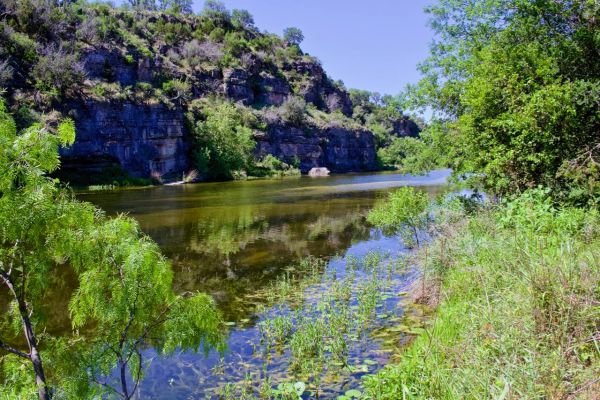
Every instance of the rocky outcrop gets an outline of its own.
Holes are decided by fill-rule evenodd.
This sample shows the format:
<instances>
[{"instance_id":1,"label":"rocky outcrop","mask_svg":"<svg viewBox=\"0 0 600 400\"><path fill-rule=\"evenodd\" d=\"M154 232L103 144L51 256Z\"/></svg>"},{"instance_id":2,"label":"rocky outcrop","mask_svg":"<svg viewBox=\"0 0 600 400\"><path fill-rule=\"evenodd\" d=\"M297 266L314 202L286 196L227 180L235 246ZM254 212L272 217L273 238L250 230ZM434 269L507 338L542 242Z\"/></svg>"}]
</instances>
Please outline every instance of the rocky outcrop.
<instances>
[{"instance_id":1,"label":"rocky outcrop","mask_svg":"<svg viewBox=\"0 0 600 400\"><path fill-rule=\"evenodd\" d=\"M258 84L256 86L257 95L255 97L257 102L262 105L273 105L278 106L282 104L287 100L291 93L291 89L289 84L285 79L275 76L268 72L264 71L259 74Z\"/></svg>"},{"instance_id":2,"label":"rocky outcrop","mask_svg":"<svg viewBox=\"0 0 600 400\"><path fill-rule=\"evenodd\" d=\"M102 47L98 48L90 48L83 52L81 59L88 79L100 79L113 82L118 82L124 86L134 85L138 80L137 67L137 63L127 63L119 50L115 48L110 49Z\"/></svg>"},{"instance_id":3,"label":"rocky outcrop","mask_svg":"<svg viewBox=\"0 0 600 400\"><path fill-rule=\"evenodd\" d=\"M286 67L288 70L292 70L298 75L302 77L299 83L299 94L303 97L306 102L311 103L324 110L329 112L340 111L349 117L352 113L352 103L347 92L335 86L326 75L321 65L311 61L301 59Z\"/></svg>"},{"instance_id":4,"label":"rocky outcrop","mask_svg":"<svg viewBox=\"0 0 600 400\"><path fill-rule=\"evenodd\" d=\"M62 168L66 173L75 169L84 174L86 168L91 173L111 167L119 167L132 176L141 177L166 176L172 175L179 177L190 168L188 155L190 146L190 139L185 127L185 116L181 109L172 109L160 104L138 104L130 102L99 102L89 100L83 103L72 104L70 114L74 117L77 134L75 143L72 147L61 150Z\"/></svg>"},{"instance_id":5,"label":"rocky outcrop","mask_svg":"<svg viewBox=\"0 0 600 400\"><path fill-rule=\"evenodd\" d=\"M63 171L76 170L80 173L100 172L104 169L118 168L135 177L178 177L192 168L189 153L192 139L186 129L184 110L179 107L171 107L158 103L147 104L130 101L100 101L89 98L81 103L71 103L68 112L76 120L77 138L72 148L61 150ZM334 172L362 171L376 169L374 141L370 132L333 127L324 129L271 124L264 133L256 133L256 154L260 157L271 154L287 162L299 161L303 174L315 167L325 167ZM265 66L257 58L249 58L244 67L210 71L196 71L191 82L193 98L220 92L227 99L249 105L281 105L293 94L292 85L284 75ZM141 81L150 82L161 73L163 66L160 62L142 58L132 61L125 58L119 50L101 47L86 50L81 57L88 79L109 82L117 82L122 86L132 86ZM301 58L286 67L300 81L295 83L300 89L297 93L308 102L327 112L339 111L351 116L352 106L348 93L332 83L318 63Z\"/></svg>"},{"instance_id":6,"label":"rocky outcrop","mask_svg":"<svg viewBox=\"0 0 600 400\"><path fill-rule=\"evenodd\" d=\"M61 150L63 172L70 177L74 171L80 174L98 174L105 170L117 168L134 177L151 178L180 178L182 174L193 168L190 157L191 135L187 132L184 111L179 108L170 108L161 104L141 104L123 101L119 102L101 102L89 100L81 104L73 104L69 113L76 121L77 139L72 147ZM373 135L367 131L357 131L338 127L324 128L301 128L277 124L268 127L267 132L255 132L256 147L255 152L258 158L270 154L288 163L298 163L303 174L315 167L325 167L336 173L355 171L373 170L377 168Z\"/></svg>"},{"instance_id":7,"label":"rocky outcrop","mask_svg":"<svg viewBox=\"0 0 600 400\"><path fill-rule=\"evenodd\" d=\"M302 129L294 127L278 125L272 127L265 133L258 133L255 137L257 142L256 155L260 157L271 154L288 163L293 163L297 160L303 174L316 167L325 167L334 172L344 172L373 170L377 168L373 136L369 131L354 131L342 128L314 129Z\"/></svg>"},{"instance_id":8,"label":"rocky outcrop","mask_svg":"<svg viewBox=\"0 0 600 400\"><path fill-rule=\"evenodd\" d=\"M250 85L248 73L242 69L229 69L224 72L223 93L228 99L235 101L240 101L247 105L254 103L254 93Z\"/></svg>"},{"instance_id":9,"label":"rocky outcrop","mask_svg":"<svg viewBox=\"0 0 600 400\"><path fill-rule=\"evenodd\" d=\"M393 123L393 131L394 135L401 137L412 137L417 138L420 134L420 128L415 122L408 118L404 118Z\"/></svg>"}]
</instances>

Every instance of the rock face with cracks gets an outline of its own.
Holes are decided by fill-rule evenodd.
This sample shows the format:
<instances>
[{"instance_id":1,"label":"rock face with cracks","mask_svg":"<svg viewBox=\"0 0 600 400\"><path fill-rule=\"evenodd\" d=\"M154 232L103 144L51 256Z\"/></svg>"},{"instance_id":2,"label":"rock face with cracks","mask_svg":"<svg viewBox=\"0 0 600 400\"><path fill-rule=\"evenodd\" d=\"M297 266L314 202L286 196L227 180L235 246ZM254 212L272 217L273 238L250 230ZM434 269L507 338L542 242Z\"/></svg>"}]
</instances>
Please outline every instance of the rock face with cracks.
<instances>
[{"instance_id":1,"label":"rock face with cracks","mask_svg":"<svg viewBox=\"0 0 600 400\"><path fill-rule=\"evenodd\" d=\"M99 100L89 96L78 101L69 102L66 112L75 119L77 131L76 142L72 147L61 151L63 171L70 171L98 173L107 168L118 168L129 175L137 177L178 177L193 168L190 153L192 138L185 120L186 105L181 103L170 106L156 102L121 100ZM280 106L292 96L302 97L305 101L326 112L339 112L350 116L353 106L347 92L333 85L318 63L299 60L285 67L303 77L296 94L292 89L292 81L254 60L248 68L231 68L210 73L203 72L196 75L190 89L192 99L208 95L220 95L233 102L239 102L248 106ZM312 167L326 167L333 172L376 170L376 152L372 132L342 128L300 128L279 123L267 125L266 131L254 134L257 144L255 152L259 158L270 153L285 162L299 162L301 171L306 174ZM164 67L159 61L143 57L132 61L124 59L119 51L104 46L83 52L81 58L87 78L113 82L123 86L134 86L142 82L150 83L159 75Z\"/></svg>"}]
</instances>

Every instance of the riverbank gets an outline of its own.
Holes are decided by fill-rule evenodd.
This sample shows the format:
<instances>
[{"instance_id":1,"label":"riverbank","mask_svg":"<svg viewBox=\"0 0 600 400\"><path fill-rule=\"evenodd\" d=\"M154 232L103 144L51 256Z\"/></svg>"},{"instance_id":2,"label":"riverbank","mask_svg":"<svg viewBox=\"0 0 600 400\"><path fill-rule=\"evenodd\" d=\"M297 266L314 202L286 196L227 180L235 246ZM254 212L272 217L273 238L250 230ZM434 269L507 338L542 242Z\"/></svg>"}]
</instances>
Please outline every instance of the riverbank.
<instances>
[{"instance_id":1,"label":"riverbank","mask_svg":"<svg viewBox=\"0 0 600 400\"><path fill-rule=\"evenodd\" d=\"M599 291L600 269L600 219L596 210L569 208L555 208L540 192L523 196L505 205L486 205L473 212L468 218L438 225L435 240L420 251L420 261L423 265L425 280L416 299L438 305L431 323L403 354L400 362L364 379L367 398L394 399L570 398L593 399L600 391L600 295Z\"/></svg>"}]
</instances>

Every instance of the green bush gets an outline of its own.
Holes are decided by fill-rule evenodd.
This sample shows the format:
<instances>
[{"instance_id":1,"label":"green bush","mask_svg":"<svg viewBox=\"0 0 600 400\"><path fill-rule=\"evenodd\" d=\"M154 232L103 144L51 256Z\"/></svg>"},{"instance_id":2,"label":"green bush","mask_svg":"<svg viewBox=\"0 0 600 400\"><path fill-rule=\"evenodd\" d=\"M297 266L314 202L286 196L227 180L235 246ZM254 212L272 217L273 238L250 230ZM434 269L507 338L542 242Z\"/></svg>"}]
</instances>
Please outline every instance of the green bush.
<instances>
[{"instance_id":1,"label":"green bush","mask_svg":"<svg viewBox=\"0 0 600 400\"><path fill-rule=\"evenodd\" d=\"M407 246L412 247L414 243L419 247L419 232L426 228L429 221L429 217L427 211L429 204L429 199L427 194L412 187L404 187L389 194L387 199L377 204L369 213L367 218L368 222L382 229L387 233L399 233L403 238Z\"/></svg>"},{"instance_id":2,"label":"green bush","mask_svg":"<svg viewBox=\"0 0 600 400\"><path fill-rule=\"evenodd\" d=\"M35 80L35 86L39 89L45 92L54 93L58 95L64 94L67 90L75 90L81 87L83 81L84 73L83 67L79 61L78 56L74 53L67 52L60 47L56 48L50 47L44 51L43 55L39 58L32 71L32 76Z\"/></svg>"},{"instance_id":3,"label":"green bush","mask_svg":"<svg viewBox=\"0 0 600 400\"><path fill-rule=\"evenodd\" d=\"M253 139L251 126L257 122L250 112L239 109L234 104L216 101L218 102L200 102L195 105L196 112L192 111L187 114L191 124L195 138L194 154L197 168L200 173L211 179L231 179L241 171L247 171L253 160L252 153L256 144Z\"/></svg>"},{"instance_id":4,"label":"green bush","mask_svg":"<svg viewBox=\"0 0 600 400\"><path fill-rule=\"evenodd\" d=\"M174 79L163 83L162 88L163 92L170 96L170 101L182 101L189 100L192 94L191 91L191 86L189 82L181 80Z\"/></svg>"},{"instance_id":5,"label":"green bush","mask_svg":"<svg viewBox=\"0 0 600 400\"><path fill-rule=\"evenodd\" d=\"M299 97L290 97L280 108L281 117L282 117L284 121L295 126L302 126L306 119L307 105L305 100Z\"/></svg>"},{"instance_id":6,"label":"green bush","mask_svg":"<svg viewBox=\"0 0 600 400\"><path fill-rule=\"evenodd\" d=\"M249 175L255 177L262 177L285 176L300 175L299 162L297 159L292 160L289 164L282 161L276 157L270 154L268 154L252 165L249 170Z\"/></svg>"},{"instance_id":7,"label":"green bush","mask_svg":"<svg viewBox=\"0 0 600 400\"><path fill-rule=\"evenodd\" d=\"M424 142L418 139L409 137L394 137L389 145L378 150L377 154L380 161L384 166L392 166L401 167L405 164L409 164L414 157L423 152L425 146Z\"/></svg>"}]
</instances>

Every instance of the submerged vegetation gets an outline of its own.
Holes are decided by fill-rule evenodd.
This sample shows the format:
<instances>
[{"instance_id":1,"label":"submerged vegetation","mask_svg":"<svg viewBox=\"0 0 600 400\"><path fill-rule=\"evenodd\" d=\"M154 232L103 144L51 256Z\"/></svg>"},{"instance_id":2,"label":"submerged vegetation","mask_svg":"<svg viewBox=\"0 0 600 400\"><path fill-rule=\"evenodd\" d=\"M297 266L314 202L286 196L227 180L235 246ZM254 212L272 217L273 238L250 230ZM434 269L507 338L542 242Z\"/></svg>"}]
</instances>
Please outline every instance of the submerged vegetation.
<instances>
[{"instance_id":1,"label":"submerged vegetation","mask_svg":"<svg viewBox=\"0 0 600 400\"><path fill-rule=\"evenodd\" d=\"M262 292L252 295L250 299L267 298L267 305L259 307L258 339L251 341L253 352L253 362L245 367L245 375L236 383L234 374L228 377L229 381L216 390L219 398L228 399L296 399L300 396L314 398L329 398L343 392L342 398L361 398L360 376L381 367L382 362L397 353L404 337L422 332L422 310L408 307L400 314L400 307L404 306L402 289L406 283L405 275L412 272L407 254L392 257L380 251L371 251L359 258L349 255L344 258L327 263L320 259L307 258L283 274ZM209 383L208 388L217 384Z\"/></svg>"}]
</instances>

